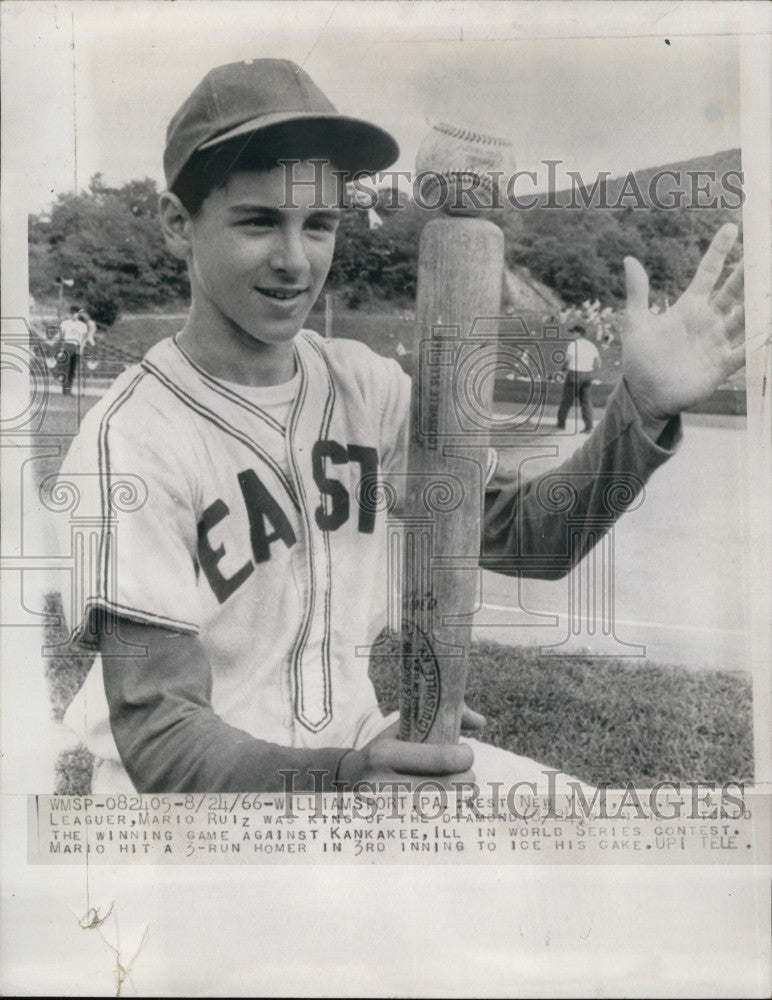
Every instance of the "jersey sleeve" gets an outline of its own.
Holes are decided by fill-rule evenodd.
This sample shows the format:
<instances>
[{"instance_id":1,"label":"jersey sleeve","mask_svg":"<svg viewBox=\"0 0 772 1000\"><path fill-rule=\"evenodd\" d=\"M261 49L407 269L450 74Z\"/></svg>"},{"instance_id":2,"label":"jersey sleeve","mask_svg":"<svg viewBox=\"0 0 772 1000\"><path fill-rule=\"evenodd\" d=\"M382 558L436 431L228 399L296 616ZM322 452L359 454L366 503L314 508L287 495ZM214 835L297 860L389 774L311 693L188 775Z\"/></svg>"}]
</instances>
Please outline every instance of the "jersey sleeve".
<instances>
[{"instance_id":1,"label":"jersey sleeve","mask_svg":"<svg viewBox=\"0 0 772 1000\"><path fill-rule=\"evenodd\" d=\"M656 442L648 438L625 383L621 379L609 398L604 418L583 446L561 465L529 481L522 482L518 470L500 469L487 488L481 566L504 574L557 580L566 575L593 547L622 514L638 505L646 483L655 470L673 455L682 437L680 417L674 417L666 425Z\"/></svg>"},{"instance_id":2,"label":"jersey sleeve","mask_svg":"<svg viewBox=\"0 0 772 1000\"><path fill-rule=\"evenodd\" d=\"M60 554L71 560L69 595L64 595L65 615L73 638L88 646L95 646L106 615L120 616L141 622L197 635L200 623L196 556L197 536L195 498L180 455L186 451L167 429L127 408L112 404L94 418L89 413L63 464L55 489L61 503L70 496L71 506L55 515Z\"/></svg>"}]
</instances>

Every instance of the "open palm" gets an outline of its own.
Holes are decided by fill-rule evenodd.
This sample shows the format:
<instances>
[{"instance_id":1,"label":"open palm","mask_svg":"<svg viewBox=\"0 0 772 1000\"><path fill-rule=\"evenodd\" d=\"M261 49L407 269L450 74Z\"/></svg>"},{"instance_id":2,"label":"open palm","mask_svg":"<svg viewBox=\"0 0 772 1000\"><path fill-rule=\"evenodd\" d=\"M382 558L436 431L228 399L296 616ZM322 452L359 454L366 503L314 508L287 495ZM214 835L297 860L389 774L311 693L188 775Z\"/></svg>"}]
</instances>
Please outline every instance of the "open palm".
<instances>
[{"instance_id":1,"label":"open palm","mask_svg":"<svg viewBox=\"0 0 772 1000\"><path fill-rule=\"evenodd\" d=\"M645 271L637 259L625 258L627 301L622 347L623 372L631 395L641 413L655 420L665 419L693 406L713 393L722 382L745 363L742 263L738 266L716 295L711 294L722 271L726 257L737 236L737 226L728 223L719 230L702 260L690 285L674 305L663 314L655 315L649 311L649 282Z\"/></svg>"}]
</instances>

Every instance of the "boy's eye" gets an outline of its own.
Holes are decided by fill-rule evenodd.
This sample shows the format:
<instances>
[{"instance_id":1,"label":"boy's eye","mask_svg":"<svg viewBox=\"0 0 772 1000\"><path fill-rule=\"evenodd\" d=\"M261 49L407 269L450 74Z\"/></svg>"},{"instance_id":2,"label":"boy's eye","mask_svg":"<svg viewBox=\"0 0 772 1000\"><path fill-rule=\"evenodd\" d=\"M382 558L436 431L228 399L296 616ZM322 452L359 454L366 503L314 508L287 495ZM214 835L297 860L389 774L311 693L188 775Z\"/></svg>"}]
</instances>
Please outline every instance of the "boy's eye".
<instances>
[{"instance_id":1,"label":"boy's eye","mask_svg":"<svg viewBox=\"0 0 772 1000\"><path fill-rule=\"evenodd\" d=\"M319 217L308 220L307 224L307 228L313 231L322 232L334 233L338 226L338 221L337 217Z\"/></svg>"},{"instance_id":2,"label":"boy's eye","mask_svg":"<svg viewBox=\"0 0 772 1000\"><path fill-rule=\"evenodd\" d=\"M253 216L239 221L238 225L248 228L270 228L276 224L276 220L268 216Z\"/></svg>"}]
</instances>

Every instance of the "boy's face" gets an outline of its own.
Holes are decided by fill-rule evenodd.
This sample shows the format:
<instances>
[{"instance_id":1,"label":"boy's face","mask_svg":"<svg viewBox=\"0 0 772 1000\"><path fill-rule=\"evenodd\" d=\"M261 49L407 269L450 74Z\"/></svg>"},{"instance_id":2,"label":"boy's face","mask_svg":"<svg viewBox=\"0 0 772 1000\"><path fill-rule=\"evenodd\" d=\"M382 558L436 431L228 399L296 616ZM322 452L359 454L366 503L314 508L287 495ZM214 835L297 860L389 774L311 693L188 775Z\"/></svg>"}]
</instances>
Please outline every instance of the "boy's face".
<instances>
[{"instance_id":1,"label":"boy's face","mask_svg":"<svg viewBox=\"0 0 772 1000\"><path fill-rule=\"evenodd\" d=\"M291 341L302 326L325 281L332 260L338 219L336 178L330 165L295 164L291 186L283 165L267 171L234 171L225 187L212 191L191 223L190 258L194 308L202 309L210 324L218 323L219 330L211 333L238 333L234 326L261 343L276 344Z\"/></svg>"}]
</instances>

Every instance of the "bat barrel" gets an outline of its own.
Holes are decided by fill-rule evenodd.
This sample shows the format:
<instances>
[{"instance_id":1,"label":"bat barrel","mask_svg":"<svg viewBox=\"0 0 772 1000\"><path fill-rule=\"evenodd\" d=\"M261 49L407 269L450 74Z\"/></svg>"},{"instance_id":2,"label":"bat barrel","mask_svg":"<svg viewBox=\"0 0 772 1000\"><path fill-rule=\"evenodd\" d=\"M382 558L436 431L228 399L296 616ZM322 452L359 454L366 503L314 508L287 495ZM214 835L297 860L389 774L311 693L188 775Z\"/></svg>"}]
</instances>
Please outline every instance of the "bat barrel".
<instances>
[{"instance_id":1,"label":"bat barrel","mask_svg":"<svg viewBox=\"0 0 772 1000\"><path fill-rule=\"evenodd\" d=\"M472 616L478 605L480 571L478 567L497 346L496 342L503 273L503 235L496 225L478 218L441 218L426 224L420 243L411 422L403 528L402 592L402 648L400 696L401 738L417 742L453 743L459 740Z\"/></svg>"}]
</instances>

